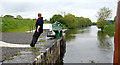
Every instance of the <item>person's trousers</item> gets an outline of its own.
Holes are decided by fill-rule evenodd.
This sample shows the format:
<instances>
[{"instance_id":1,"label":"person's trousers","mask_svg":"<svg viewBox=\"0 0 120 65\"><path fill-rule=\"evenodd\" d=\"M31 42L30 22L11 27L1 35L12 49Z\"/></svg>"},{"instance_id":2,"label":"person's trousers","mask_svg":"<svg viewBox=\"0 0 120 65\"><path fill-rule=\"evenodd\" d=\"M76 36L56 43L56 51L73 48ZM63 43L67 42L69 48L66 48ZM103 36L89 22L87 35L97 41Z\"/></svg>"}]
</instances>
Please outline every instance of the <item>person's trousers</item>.
<instances>
[{"instance_id":1,"label":"person's trousers","mask_svg":"<svg viewBox=\"0 0 120 65\"><path fill-rule=\"evenodd\" d=\"M34 31L36 32L33 34L33 35L31 43L31 46L34 46L36 43L38 39L41 34L41 32Z\"/></svg>"}]
</instances>

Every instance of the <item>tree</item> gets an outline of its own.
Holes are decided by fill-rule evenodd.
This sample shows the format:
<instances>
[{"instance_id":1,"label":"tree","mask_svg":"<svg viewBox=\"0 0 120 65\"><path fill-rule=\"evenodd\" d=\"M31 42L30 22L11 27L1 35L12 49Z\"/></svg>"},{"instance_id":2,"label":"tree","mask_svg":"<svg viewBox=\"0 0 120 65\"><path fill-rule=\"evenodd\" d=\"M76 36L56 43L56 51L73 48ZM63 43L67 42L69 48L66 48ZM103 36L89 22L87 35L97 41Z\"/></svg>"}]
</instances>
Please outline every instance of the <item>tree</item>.
<instances>
[{"instance_id":1,"label":"tree","mask_svg":"<svg viewBox=\"0 0 120 65\"><path fill-rule=\"evenodd\" d=\"M90 26L92 23L90 19L88 18L80 17L76 17L76 16L72 14L68 14L64 15L64 18L63 16L59 14L55 14L55 16L54 14L50 20L51 23L55 23L53 22L57 21L63 24L66 28L73 29L78 28L76 27L80 28L78 27L83 27Z\"/></svg>"},{"instance_id":2,"label":"tree","mask_svg":"<svg viewBox=\"0 0 120 65\"><path fill-rule=\"evenodd\" d=\"M71 14L68 14L64 16L64 20L65 24L69 29L73 29L77 27L78 23L78 22L75 17L75 16Z\"/></svg>"},{"instance_id":3,"label":"tree","mask_svg":"<svg viewBox=\"0 0 120 65\"><path fill-rule=\"evenodd\" d=\"M16 18L19 19L23 19L21 15L17 15Z\"/></svg>"},{"instance_id":4,"label":"tree","mask_svg":"<svg viewBox=\"0 0 120 65\"><path fill-rule=\"evenodd\" d=\"M92 23L90 19L88 18L80 17L76 17L76 19L78 22L77 27L83 27L90 26Z\"/></svg>"},{"instance_id":5,"label":"tree","mask_svg":"<svg viewBox=\"0 0 120 65\"><path fill-rule=\"evenodd\" d=\"M97 23L96 22L92 22L92 25L97 25Z\"/></svg>"},{"instance_id":6,"label":"tree","mask_svg":"<svg viewBox=\"0 0 120 65\"><path fill-rule=\"evenodd\" d=\"M117 16L114 17L114 22L116 22L116 18Z\"/></svg>"},{"instance_id":7,"label":"tree","mask_svg":"<svg viewBox=\"0 0 120 65\"><path fill-rule=\"evenodd\" d=\"M4 18L14 18L14 16L10 15L5 15Z\"/></svg>"},{"instance_id":8,"label":"tree","mask_svg":"<svg viewBox=\"0 0 120 65\"><path fill-rule=\"evenodd\" d=\"M50 22L53 23L56 21L61 22L59 23L63 23L63 19L62 15L58 14L56 14L51 17L53 18L50 18Z\"/></svg>"},{"instance_id":9,"label":"tree","mask_svg":"<svg viewBox=\"0 0 120 65\"><path fill-rule=\"evenodd\" d=\"M112 12L113 11L108 8L104 7L102 8L97 12L97 16L96 16L98 19L97 18L98 22L97 20L98 25L97 23L98 28L101 28L102 31L103 29L106 24L105 25L105 20L109 19L110 17L111 19Z\"/></svg>"},{"instance_id":10,"label":"tree","mask_svg":"<svg viewBox=\"0 0 120 65\"><path fill-rule=\"evenodd\" d=\"M49 20L45 19L44 22L51 22Z\"/></svg>"}]
</instances>

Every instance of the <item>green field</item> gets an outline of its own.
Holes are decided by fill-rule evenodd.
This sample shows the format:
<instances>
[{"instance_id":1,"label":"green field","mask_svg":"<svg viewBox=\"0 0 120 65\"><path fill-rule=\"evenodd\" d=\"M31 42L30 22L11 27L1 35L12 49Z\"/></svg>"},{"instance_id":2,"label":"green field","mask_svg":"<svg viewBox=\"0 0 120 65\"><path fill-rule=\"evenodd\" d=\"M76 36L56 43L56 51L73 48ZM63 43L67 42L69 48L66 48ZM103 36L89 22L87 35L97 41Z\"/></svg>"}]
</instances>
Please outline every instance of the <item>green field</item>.
<instances>
[{"instance_id":1,"label":"green field","mask_svg":"<svg viewBox=\"0 0 120 65\"><path fill-rule=\"evenodd\" d=\"M2 18L0 16L0 32L2 32Z\"/></svg>"},{"instance_id":2,"label":"green field","mask_svg":"<svg viewBox=\"0 0 120 65\"><path fill-rule=\"evenodd\" d=\"M22 32L29 31L30 30L30 26L35 26L35 20L21 19L16 19L12 18L14 19L8 18L2 18L2 32Z\"/></svg>"}]
</instances>

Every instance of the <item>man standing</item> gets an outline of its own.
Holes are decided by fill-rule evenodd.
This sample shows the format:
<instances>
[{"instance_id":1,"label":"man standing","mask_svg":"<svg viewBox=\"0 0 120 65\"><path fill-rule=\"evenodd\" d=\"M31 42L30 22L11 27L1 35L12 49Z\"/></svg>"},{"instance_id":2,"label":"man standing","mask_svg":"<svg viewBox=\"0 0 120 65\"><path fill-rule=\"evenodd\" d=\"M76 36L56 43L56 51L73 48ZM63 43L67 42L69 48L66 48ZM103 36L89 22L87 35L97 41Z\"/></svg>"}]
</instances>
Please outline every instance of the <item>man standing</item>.
<instances>
[{"instance_id":1,"label":"man standing","mask_svg":"<svg viewBox=\"0 0 120 65\"><path fill-rule=\"evenodd\" d=\"M43 15L40 13L38 13L38 18L35 23L36 23L36 29L34 35L33 33L33 37L30 45L32 47L34 47L41 33L43 33L43 26L44 20L43 22L43 17L40 17Z\"/></svg>"}]
</instances>

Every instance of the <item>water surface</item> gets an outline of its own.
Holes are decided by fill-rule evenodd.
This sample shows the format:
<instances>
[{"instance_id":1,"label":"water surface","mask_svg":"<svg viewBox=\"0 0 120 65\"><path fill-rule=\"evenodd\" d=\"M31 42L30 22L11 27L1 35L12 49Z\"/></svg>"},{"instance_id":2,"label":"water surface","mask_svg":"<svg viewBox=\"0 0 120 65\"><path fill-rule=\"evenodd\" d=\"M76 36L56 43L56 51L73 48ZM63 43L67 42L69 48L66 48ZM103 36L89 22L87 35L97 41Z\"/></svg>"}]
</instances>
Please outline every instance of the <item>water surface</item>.
<instances>
[{"instance_id":1,"label":"water surface","mask_svg":"<svg viewBox=\"0 0 120 65\"><path fill-rule=\"evenodd\" d=\"M110 37L106 34L100 30L95 26L91 26L86 28L80 29L78 29L68 30L66 36L66 52L63 58L63 63L89 63L93 62L98 63L112 63L113 51L114 37Z\"/></svg>"}]
</instances>

